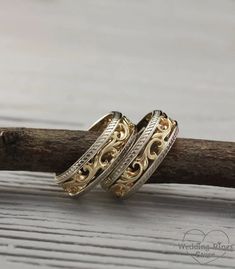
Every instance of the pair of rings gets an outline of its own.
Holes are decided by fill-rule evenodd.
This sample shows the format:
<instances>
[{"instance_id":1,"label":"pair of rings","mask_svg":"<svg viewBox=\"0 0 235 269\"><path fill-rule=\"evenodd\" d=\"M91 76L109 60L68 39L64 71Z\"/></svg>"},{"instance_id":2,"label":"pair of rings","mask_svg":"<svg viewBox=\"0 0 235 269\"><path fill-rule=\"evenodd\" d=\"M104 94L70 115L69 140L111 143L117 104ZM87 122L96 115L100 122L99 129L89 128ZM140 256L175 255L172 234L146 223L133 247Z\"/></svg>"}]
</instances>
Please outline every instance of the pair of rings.
<instances>
[{"instance_id":1,"label":"pair of rings","mask_svg":"<svg viewBox=\"0 0 235 269\"><path fill-rule=\"evenodd\" d=\"M94 124L88 131L93 131L102 132L94 143L74 164L61 174L55 177L58 184L71 196L79 196L90 190L96 185L100 183L103 189L111 193L118 198L127 198L139 189L150 177L158 167L169 151L176 139L178 132L178 124L164 113L155 109L152 113L148 113L136 126L127 118L119 112L114 111L106 115Z\"/></svg>"}]
</instances>

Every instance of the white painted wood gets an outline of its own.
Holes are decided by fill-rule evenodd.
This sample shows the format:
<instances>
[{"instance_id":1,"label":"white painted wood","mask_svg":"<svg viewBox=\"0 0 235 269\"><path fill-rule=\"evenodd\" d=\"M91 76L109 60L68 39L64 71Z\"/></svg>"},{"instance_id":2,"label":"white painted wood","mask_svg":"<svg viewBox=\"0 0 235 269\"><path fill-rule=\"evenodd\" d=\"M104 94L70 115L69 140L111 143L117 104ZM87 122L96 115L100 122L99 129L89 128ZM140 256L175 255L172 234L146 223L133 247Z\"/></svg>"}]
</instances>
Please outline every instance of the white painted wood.
<instances>
[{"instance_id":1,"label":"white painted wood","mask_svg":"<svg viewBox=\"0 0 235 269\"><path fill-rule=\"evenodd\" d=\"M0 125L61 128L86 128L101 115L117 108L136 121L153 108L162 108L179 120L182 137L188 137L227 140L234 140L235 122L234 99L235 71L235 27L235 1L139 1L135 0L121 1L17 1L0 1ZM212 230L221 230L227 233L231 242L235 245L235 192L231 189L200 186L160 185L147 185L130 200L121 203L114 200L99 189L78 200L66 198L64 194L54 183L52 175L40 173L18 172L0 172L0 256L1 268L103 268L223 268L235 268L235 251L229 252L222 258L208 264L200 265L189 255L178 247L185 233L191 229L200 229L206 233Z\"/></svg>"}]
</instances>

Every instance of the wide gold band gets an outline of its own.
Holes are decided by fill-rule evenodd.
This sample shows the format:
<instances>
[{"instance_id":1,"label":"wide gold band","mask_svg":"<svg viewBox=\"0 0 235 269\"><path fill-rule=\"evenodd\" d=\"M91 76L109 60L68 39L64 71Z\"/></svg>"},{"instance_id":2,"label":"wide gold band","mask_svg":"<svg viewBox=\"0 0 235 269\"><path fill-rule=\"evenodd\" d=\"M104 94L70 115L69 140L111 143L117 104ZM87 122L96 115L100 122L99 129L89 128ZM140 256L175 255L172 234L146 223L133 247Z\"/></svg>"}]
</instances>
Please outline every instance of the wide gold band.
<instances>
[{"instance_id":1,"label":"wide gold band","mask_svg":"<svg viewBox=\"0 0 235 269\"><path fill-rule=\"evenodd\" d=\"M60 175L56 176L57 183L62 186L64 190L72 196L77 196L82 194L89 190L103 179L107 177L115 165L120 160L122 155L126 152L135 140L136 128L125 116L118 112L111 112L100 120L89 129L92 131L103 131L102 133L95 142L82 157L77 160L70 168Z\"/></svg>"},{"instance_id":2,"label":"wide gold band","mask_svg":"<svg viewBox=\"0 0 235 269\"><path fill-rule=\"evenodd\" d=\"M148 179L153 173L162 161L175 141L178 131L177 122L167 117L168 116L160 111L154 111L146 115L137 126L139 134L139 138L130 150L125 155L122 160L117 166L106 180L101 183L103 188L107 190L119 198L126 198L138 190Z\"/></svg>"}]
</instances>

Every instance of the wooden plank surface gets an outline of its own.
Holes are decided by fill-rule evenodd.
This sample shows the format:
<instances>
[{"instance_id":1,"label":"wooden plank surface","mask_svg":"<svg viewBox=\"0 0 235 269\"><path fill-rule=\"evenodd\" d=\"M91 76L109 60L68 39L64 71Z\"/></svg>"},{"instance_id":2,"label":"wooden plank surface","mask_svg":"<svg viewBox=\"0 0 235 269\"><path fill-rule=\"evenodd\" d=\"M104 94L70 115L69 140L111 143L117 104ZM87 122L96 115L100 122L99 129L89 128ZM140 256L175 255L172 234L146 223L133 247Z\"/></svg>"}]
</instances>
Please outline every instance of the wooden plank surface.
<instances>
[{"instance_id":1,"label":"wooden plank surface","mask_svg":"<svg viewBox=\"0 0 235 269\"><path fill-rule=\"evenodd\" d=\"M153 108L162 108L180 122L180 137L187 137L234 141L235 123L234 96L235 78L235 1L139 1L135 0L121 1L15 1L0 1L0 126L14 126L85 129L102 114L115 109L122 111L135 122ZM200 265L187 251L178 248L188 230L196 229L206 233L218 229L227 234L231 244L235 244L235 191L231 189L200 186L186 186L161 184L145 186L135 197L122 203L115 201L99 188L80 200L69 199L55 184L51 174L20 172L0 172L0 256L1 268L145 268L235 268L235 248L214 261L207 263L205 258ZM219 236L214 233L213 240L220 240Z\"/></svg>"}]
</instances>

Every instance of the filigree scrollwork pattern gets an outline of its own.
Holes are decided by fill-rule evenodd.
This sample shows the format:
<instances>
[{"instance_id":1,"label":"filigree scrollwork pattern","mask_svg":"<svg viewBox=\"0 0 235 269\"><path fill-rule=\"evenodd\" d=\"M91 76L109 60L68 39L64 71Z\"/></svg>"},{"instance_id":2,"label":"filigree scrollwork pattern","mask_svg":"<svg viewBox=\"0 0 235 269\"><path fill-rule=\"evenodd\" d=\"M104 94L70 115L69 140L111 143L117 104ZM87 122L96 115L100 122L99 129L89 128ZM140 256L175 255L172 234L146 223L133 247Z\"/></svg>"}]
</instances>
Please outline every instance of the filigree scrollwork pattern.
<instances>
[{"instance_id":1,"label":"filigree scrollwork pattern","mask_svg":"<svg viewBox=\"0 0 235 269\"><path fill-rule=\"evenodd\" d=\"M110 138L103 146L97 154L91 159L86 163L85 163L81 169L77 170L75 174L67 181L61 184L65 191L69 193L72 197L82 191L107 169L111 166L113 162L117 159L135 130L135 126L126 118L122 117Z\"/></svg>"},{"instance_id":2,"label":"filigree scrollwork pattern","mask_svg":"<svg viewBox=\"0 0 235 269\"><path fill-rule=\"evenodd\" d=\"M151 137L146 146L142 149L138 155L125 170L116 182L110 187L110 191L120 198L126 195L140 179L144 174L148 170L152 163L158 159L162 152L162 151L166 149L169 143L169 138L176 126L176 122L165 116L161 116L158 124L154 133Z\"/></svg>"}]
</instances>

